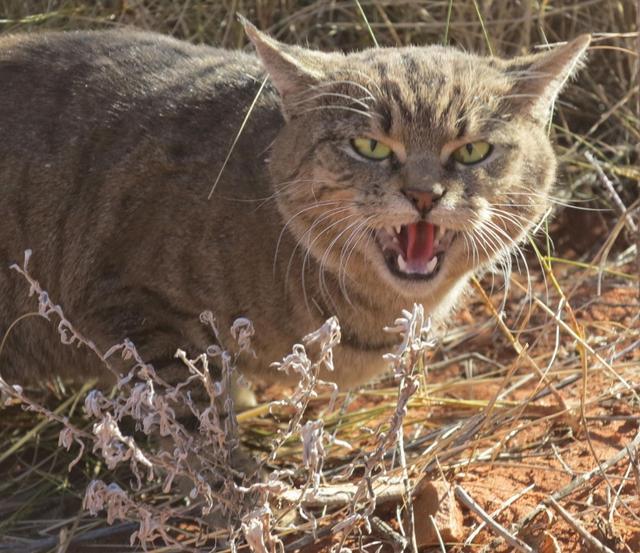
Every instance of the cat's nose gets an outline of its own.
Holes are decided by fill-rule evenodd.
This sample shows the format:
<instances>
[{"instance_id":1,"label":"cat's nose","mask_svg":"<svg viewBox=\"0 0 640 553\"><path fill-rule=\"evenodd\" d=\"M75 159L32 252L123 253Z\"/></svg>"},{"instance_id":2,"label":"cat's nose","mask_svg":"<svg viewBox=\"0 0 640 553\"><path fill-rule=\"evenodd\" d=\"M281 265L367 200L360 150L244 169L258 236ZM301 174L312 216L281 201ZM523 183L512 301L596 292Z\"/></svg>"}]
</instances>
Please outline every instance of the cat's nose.
<instances>
[{"instance_id":1,"label":"cat's nose","mask_svg":"<svg viewBox=\"0 0 640 553\"><path fill-rule=\"evenodd\" d=\"M432 209L435 203L442 197L442 193L439 194L433 191L428 191L416 189L403 189L404 195L412 202L414 206L421 214L423 216Z\"/></svg>"}]
</instances>

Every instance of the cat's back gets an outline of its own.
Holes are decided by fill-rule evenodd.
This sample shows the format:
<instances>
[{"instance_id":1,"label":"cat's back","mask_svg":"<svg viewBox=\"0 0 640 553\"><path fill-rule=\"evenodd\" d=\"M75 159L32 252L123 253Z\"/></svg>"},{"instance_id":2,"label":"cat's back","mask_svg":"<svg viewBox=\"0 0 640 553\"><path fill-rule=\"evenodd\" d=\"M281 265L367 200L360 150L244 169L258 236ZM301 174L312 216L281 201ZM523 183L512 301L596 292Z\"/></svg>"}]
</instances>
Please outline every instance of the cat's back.
<instances>
[{"instance_id":1,"label":"cat's back","mask_svg":"<svg viewBox=\"0 0 640 553\"><path fill-rule=\"evenodd\" d=\"M195 321L217 281L215 276L217 237L229 225L246 218L246 204L233 201L228 208L218 196L208 201L213 181L264 79L264 70L254 55L191 44L153 33L128 30L9 35L0 37L0 336L31 305L22 282L8 266L21 260L27 248L34 252L29 268L64 308L66 314L101 344L109 345L131 334L152 319L165 330ZM263 172L264 152L283 123L275 92L266 86L227 165L217 190L266 196L268 184ZM52 338L45 327L36 333L31 325L28 330L12 332L12 341L3 349L3 364L25 366L18 354L42 355L40 366L54 365L44 344ZM200 246L211 245L206 258L201 255ZM193 275L179 268L183 266L197 267Z\"/></svg>"},{"instance_id":2,"label":"cat's back","mask_svg":"<svg viewBox=\"0 0 640 553\"><path fill-rule=\"evenodd\" d=\"M157 119L198 103L214 102L232 91L253 90L261 72L257 59L249 54L187 43L160 34L132 30L53 32L8 35L0 38L0 120L4 131L0 136L0 142L9 140L12 150L22 134L51 132L49 139L67 145L70 136L78 136L78 131L107 123L126 113L134 117L130 125L148 125ZM31 147L33 136L27 136Z\"/></svg>"}]
</instances>

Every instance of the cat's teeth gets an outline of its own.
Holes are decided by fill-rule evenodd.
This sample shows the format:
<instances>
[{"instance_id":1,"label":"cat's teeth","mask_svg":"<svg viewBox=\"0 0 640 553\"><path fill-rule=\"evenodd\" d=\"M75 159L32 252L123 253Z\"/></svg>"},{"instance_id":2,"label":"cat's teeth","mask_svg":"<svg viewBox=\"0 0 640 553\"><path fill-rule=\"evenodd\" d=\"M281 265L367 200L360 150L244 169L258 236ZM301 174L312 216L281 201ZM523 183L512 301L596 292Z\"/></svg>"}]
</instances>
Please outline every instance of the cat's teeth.
<instances>
[{"instance_id":1,"label":"cat's teeth","mask_svg":"<svg viewBox=\"0 0 640 553\"><path fill-rule=\"evenodd\" d=\"M401 231L401 226L399 225L395 225L393 226L394 232L398 235L400 235Z\"/></svg>"},{"instance_id":2,"label":"cat's teeth","mask_svg":"<svg viewBox=\"0 0 640 553\"><path fill-rule=\"evenodd\" d=\"M440 226L438 226L437 229L437 233L435 238L437 242L438 241L443 237L446 231L445 231L444 227Z\"/></svg>"},{"instance_id":3,"label":"cat's teeth","mask_svg":"<svg viewBox=\"0 0 640 553\"><path fill-rule=\"evenodd\" d=\"M438 260L437 256L434 256L429 262L426 266L426 273L430 273L433 272L437 264Z\"/></svg>"},{"instance_id":4,"label":"cat's teeth","mask_svg":"<svg viewBox=\"0 0 640 553\"><path fill-rule=\"evenodd\" d=\"M400 270L404 272L408 272L408 268L406 263L402 255L398 255L397 259L397 263Z\"/></svg>"}]
</instances>

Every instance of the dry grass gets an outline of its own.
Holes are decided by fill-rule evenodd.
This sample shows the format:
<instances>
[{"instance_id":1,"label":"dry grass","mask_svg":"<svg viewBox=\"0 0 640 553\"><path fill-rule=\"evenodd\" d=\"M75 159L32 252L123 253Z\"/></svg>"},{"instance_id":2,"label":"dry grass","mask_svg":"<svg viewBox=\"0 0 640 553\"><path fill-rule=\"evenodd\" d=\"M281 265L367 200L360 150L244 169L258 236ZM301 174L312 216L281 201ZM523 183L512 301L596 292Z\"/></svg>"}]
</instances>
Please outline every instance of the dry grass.
<instances>
[{"instance_id":1,"label":"dry grass","mask_svg":"<svg viewBox=\"0 0 640 553\"><path fill-rule=\"evenodd\" d=\"M398 361L398 380L338 398L335 409L329 408L330 391L311 397L315 382L300 391L296 404L263 405L238 417L241 438L288 489L261 493L261 498L272 511L247 518L237 546L242 552L242 536L252 536L249 523L260 521L259 531L290 550L327 550L338 543L355 550L392 550L393 541L410 543L411 525L399 526L405 488L421 475L459 484L487 511L495 510L530 484L535 485L496 517L508 532L542 549L554 536L565 551L588 550L578 532L585 527L601 551L631 552L640 550L640 475L637 438L640 425L640 265L638 261L640 216L640 97L638 15L633 1L573 0L554 2L371 0L302 1L288 0L174 0L66 1L0 0L0 32L136 25L195 41L241 48L247 43L233 13L240 12L284 41L348 49L370 47L374 37L380 45L448 43L483 52L513 54L589 32L595 36L588 66L563 96L551 129L562 164L555 217L543 223L556 244L541 238L530 247L531 295L525 294L528 283L521 273L511 276L511 293L504 298L499 275L485 277L450 335L429 356L425 378L420 359L410 347ZM89 436L92 428L81 408L88 385L72 392L57 384L49 398L35 398L49 408L44 416L9 405L0 418L0 472L8 476L0 484L0 551L124 551L133 532L140 532L140 511L130 507L110 526L103 511L94 517L80 507L90 480L119 484L134 504L158 513L169 509L173 515L163 523L164 538L146 543L151 551L187 550L210 551L225 532L208 532L177 492L163 492L160 477L143 482L139 489L130 487L131 471L126 463L110 471L100 453L86 453L69 472L79 450L76 441L69 452L58 444L61 418ZM451 551L508 551L510 545L485 528L468 545L449 544ZM358 499L328 500L320 494L292 497L297 489L321 490L354 482ZM465 511L467 535L479 520L472 511ZM390 485L392 491L357 487L363 482ZM562 207L566 201L595 212ZM497 316L505 298L505 317ZM558 504L571 513L567 520Z\"/></svg>"}]
</instances>

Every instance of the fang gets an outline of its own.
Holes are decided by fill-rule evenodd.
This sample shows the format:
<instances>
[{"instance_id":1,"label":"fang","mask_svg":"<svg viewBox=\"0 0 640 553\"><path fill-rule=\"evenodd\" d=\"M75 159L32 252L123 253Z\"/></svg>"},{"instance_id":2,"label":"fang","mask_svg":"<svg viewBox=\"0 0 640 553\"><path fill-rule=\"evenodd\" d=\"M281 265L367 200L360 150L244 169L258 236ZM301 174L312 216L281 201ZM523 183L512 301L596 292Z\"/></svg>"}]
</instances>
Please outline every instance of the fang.
<instances>
[{"instance_id":1,"label":"fang","mask_svg":"<svg viewBox=\"0 0 640 553\"><path fill-rule=\"evenodd\" d=\"M408 272L408 268L406 263L402 256L403 255L398 255L397 258L397 264L399 269L404 272Z\"/></svg>"}]
</instances>

